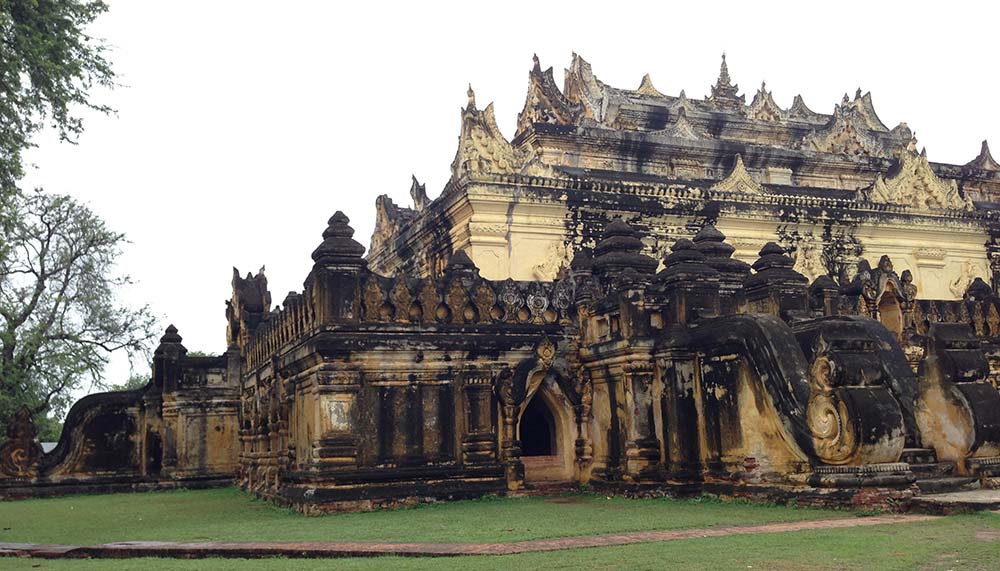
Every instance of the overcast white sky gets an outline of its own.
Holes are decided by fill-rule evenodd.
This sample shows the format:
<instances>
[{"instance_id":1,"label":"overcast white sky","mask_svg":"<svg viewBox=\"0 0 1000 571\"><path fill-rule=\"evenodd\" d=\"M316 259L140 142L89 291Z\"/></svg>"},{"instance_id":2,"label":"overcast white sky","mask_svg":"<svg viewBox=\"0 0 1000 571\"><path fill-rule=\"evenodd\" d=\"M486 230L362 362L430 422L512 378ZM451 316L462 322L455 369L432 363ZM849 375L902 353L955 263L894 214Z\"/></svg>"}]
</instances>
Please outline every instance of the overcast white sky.
<instances>
[{"instance_id":1,"label":"overcast white sky","mask_svg":"<svg viewBox=\"0 0 1000 571\"><path fill-rule=\"evenodd\" d=\"M339 208L351 217L357 239L367 247L373 226L375 196L387 192L397 203L408 204L411 172L427 184L428 194L435 198L449 177L468 82L473 84L481 108L494 100L500 128L511 138L523 103L532 54L537 52L544 68L554 66L558 84L574 50L588 60L602 82L633 89L648 71L660 92L702 98L717 78L720 54L725 50L732 76L750 100L763 79L782 108L799 92L812 110L829 113L845 92L871 90L878 115L890 128L906 120L933 161L965 163L977 155L982 138L995 139L1000 152L996 32L999 10L996 4L952 1L944 4L833 2L825 6L808 2L464 2L448 5L414 1L395 5L372 2L110 0L111 10L90 30L113 46L111 57L123 88L94 96L117 109L117 117L92 116L77 147L44 136L28 157L35 166L25 183L79 198L130 239L120 267L140 282L127 293L131 303L149 303L164 322L177 325L188 349L219 353L225 349L224 301L230 296L231 267L255 271L265 263L273 298L278 304L289 290L300 290L327 218ZM119 364L110 369L111 382L123 381L128 369Z\"/></svg>"}]
</instances>

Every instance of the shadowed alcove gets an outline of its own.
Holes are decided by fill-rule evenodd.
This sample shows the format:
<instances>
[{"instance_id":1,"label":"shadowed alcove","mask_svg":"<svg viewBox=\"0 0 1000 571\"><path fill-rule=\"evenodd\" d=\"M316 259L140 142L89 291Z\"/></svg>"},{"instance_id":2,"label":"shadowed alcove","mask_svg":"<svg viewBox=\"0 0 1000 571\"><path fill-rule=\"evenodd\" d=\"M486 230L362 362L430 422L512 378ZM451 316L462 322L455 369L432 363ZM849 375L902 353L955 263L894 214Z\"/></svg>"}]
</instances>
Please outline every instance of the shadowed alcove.
<instances>
[{"instance_id":1,"label":"shadowed alcove","mask_svg":"<svg viewBox=\"0 0 1000 571\"><path fill-rule=\"evenodd\" d=\"M895 334L898 338L902 335L903 327L903 315L899 300L894 288L888 287L879 300L877 304L879 320L884 326Z\"/></svg>"},{"instance_id":2,"label":"shadowed alcove","mask_svg":"<svg viewBox=\"0 0 1000 571\"><path fill-rule=\"evenodd\" d=\"M521 417L520 427L522 456L551 456L556 454L555 425L553 414L542 398L532 398Z\"/></svg>"},{"instance_id":3,"label":"shadowed alcove","mask_svg":"<svg viewBox=\"0 0 1000 571\"><path fill-rule=\"evenodd\" d=\"M519 419L517 436L521 446L521 459L524 464L526 480L538 482L547 481L565 481L572 478L572 457L575 434L572 425L572 414L570 406L554 381L547 379L529 399L525 405Z\"/></svg>"}]
</instances>

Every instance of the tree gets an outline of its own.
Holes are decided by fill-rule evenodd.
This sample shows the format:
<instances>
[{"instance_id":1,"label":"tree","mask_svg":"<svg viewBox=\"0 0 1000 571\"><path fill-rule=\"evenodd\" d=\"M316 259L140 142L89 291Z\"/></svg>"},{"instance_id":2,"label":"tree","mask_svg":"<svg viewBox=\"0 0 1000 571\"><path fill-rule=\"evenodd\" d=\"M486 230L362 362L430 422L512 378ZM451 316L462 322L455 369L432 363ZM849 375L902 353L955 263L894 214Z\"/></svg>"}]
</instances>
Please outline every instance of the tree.
<instances>
[{"instance_id":1,"label":"tree","mask_svg":"<svg viewBox=\"0 0 1000 571\"><path fill-rule=\"evenodd\" d=\"M151 375L148 373L136 373L138 374L133 374L123 383L111 385L109 389L113 391L130 391L144 388L151 381Z\"/></svg>"},{"instance_id":2,"label":"tree","mask_svg":"<svg viewBox=\"0 0 1000 571\"><path fill-rule=\"evenodd\" d=\"M852 229L838 230L835 234L829 226L823 235L824 244L821 254L821 261L828 275L836 281L843 281L848 278L850 269L864 253L864 247L860 240L854 235Z\"/></svg>"},{"instance_id":3,"label":"tree","mask_svg":"<svg viewBox=\"0 0 1000 571\"><path fill-rule=\"evenodd\" d=\"M22 152L32 145L32 136L47 125L57 130L61 139L73 143L83 129L82 118L75 114L76 109L86 108L105 113L111 112L111 108L91 102L90 91L95 86L114 87L114 73L104 55L107 49L103 41L92 37L84 29L109 8L102 0L2 0L0 4L0 198L13 192L23 172Z\"/></svg>"},{"instance_id":4,"label":"tree","mask_svg":"<svg viewBox=\"0 0 1000 571\"><path fill-rule=\"evenodd\" d=\"M129 276L113 275L114 263L125 237L108 229L104 222L83 205L70 198L36 191L30 194L16 193L10 202L12 216L3 222L0 252L0 430L19 407L26 404L36 416L46 412L60 415L69 403L71 392L89 381L97 388L104 388L102 374L111 352L123 350L134 356L146 356L155 321L148 307L134 308L121 304L117 296L121 288L131 283Z\"/></svg>"}]
</instances>

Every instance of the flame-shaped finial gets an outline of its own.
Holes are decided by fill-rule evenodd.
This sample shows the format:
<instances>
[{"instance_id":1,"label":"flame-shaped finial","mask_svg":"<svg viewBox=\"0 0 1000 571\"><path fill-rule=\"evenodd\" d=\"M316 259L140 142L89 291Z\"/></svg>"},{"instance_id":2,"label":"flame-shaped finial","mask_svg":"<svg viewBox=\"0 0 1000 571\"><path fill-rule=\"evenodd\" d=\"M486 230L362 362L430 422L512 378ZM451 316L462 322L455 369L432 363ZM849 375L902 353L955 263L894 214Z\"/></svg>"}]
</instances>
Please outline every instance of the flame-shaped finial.
<instances>
[{"instance_id":1,"label":"flame-shaped finial","mask_svg":"<svg viewBox=\"0 0 1000 571\"><path fill-rule=\"evenodd\" d=\"M722 86L723 85L727 86L731 85L731 80L728 69L725 52L723 52L721 64L720 69L720 74L716 85Z\"/></svg>"}]
</instances>

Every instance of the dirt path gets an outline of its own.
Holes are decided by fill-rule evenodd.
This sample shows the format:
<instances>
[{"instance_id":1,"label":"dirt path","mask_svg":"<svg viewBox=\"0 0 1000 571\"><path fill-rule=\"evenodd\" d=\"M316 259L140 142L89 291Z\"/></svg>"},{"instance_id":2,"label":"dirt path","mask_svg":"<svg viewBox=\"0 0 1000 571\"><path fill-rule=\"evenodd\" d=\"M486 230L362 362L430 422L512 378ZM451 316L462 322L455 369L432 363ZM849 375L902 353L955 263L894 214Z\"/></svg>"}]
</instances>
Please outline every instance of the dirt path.
<instances>
[{"instance_id":1,"label":"dirt path","mask_svg":"<svg viewBox=\"0 0 1000 571\"><path fill-rule=\"evenodd\" d=\"M922 515L887 515L881 516L766 524L765 525L639 532L532 540L504 543L418 543L374 542L125 542L88 546L0 543L0 556L51 558L130 558L134 557L193 558L250 558L273 557L309 558L358 557L389 555L417 557L428 556L499 555L621 545L723 536L833 529L928 521L937 517Z\"/></svg>"}]
</instances>

